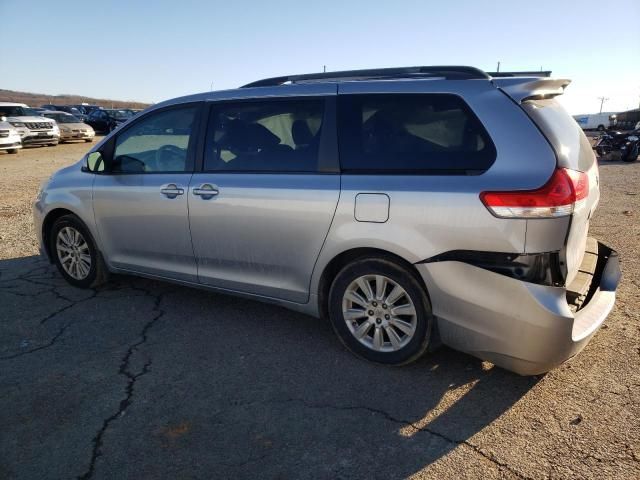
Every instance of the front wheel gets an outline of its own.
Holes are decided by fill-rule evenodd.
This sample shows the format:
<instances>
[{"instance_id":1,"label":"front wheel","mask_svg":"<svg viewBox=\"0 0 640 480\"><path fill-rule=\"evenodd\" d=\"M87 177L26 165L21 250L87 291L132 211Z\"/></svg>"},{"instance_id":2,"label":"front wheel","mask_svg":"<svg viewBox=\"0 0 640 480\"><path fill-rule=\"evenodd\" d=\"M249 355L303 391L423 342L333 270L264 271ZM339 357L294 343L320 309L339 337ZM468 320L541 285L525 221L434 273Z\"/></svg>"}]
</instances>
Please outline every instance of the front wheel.
<instances>
[{"instance_id":1,"label":"front wheel","mask_svg":"<svg viewBox=\"0 0 640 480\"><path fill-rule=\"evenodd\" d=\"M17 149L9 149L6 151L10 154L18 154L19 150Z\"/></svg>"},{"instance_id":2,"label":"front wheel","mask_svg":"<svg viewBox=\"0 0 640 480\"><path fill-rule=\"evenodd\" d=\"M344 345L356 355L372 362L390 365L403 365L417 360L428 348L433 322L430 303L423 287L414 274L405 267L388 259L378 258L364 258L348 265L341 270L334 280L329 293L329 315L333 328Z\"/></svg>"},{"instance_id":3,"label":"front wheel","mask_svg":"<svg viewBox=\"0 0 640 480\"><path fill-rule=\"evenodd\" d=\"M50 252L59 271L68 283L79 288L88 288L95 287L105 282L107 278L107 269L91 235L79 218L74 215L65 215L56 220L51 230L49 238L50 242Z\"/></svg>"}]
</instances>

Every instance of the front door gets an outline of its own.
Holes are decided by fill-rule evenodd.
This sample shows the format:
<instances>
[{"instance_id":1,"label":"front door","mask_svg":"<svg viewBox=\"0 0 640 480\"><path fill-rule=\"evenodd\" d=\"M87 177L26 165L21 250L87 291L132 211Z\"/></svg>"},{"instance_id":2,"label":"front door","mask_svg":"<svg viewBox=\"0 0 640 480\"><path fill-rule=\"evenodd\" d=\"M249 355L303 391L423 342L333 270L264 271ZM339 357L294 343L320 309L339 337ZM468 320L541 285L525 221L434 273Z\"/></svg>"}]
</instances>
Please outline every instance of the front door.
<instances>
[{"instance_id":1,"label":"front door","mask_svg":"<svg viewBox=\"0 0 640 480\"><path fill-rule=\"evenodd\" d=\"M334 122L326 120L334 111L334 97L319 96L315 98L286 98L223 102L213 105L209 117L203 172L194 174L189 189L189 205L192 240L198 264L199 281L204 284L226 289L302 303L307 302L312 271L331 223L339 197L340 181L335 150L330 147L335 141Z\"/></svg>"},{"instance_id":2,"label":"front door","mask_svg":"<svg viewBox=\"0 0 640 480\"><path fill-rule=\"evenodd\" d=\"M96 175L94 185L94 210L102 248L110 264L116 268L186 281L197 281L197 271L189 230L187 191L193 172L193 155L197 118L201 105L190 104L148 113L126 127L114 139L113 155L107 161L108 166L107 173Z\"/></svg>"}]
</instances>

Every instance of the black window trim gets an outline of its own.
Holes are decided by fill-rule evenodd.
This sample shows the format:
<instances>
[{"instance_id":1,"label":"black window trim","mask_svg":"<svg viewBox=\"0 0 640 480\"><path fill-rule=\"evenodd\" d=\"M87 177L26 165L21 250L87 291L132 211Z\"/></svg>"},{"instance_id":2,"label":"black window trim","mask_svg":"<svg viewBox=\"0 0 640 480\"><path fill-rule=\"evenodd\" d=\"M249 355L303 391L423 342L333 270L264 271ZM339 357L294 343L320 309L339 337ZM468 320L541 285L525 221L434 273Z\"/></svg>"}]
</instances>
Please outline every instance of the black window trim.
<instances>
[{"instance_id":1,"label":"black window trim","mask_svg":"<svg viewBox=\"0 0 640 480\"><path fill-rule=\"evenodd\" d=\"M484 174L494 165L497 158L497 149L493 140L486 128L482 122L462 95L452 92L410 92L358 92L338 93L337 98L360 96L366 96L370 97L379 96L455 96L461 103L462 109L471 117L476 120L485 138L489 143L494 152L493 159L485 169L414 169L352 169L344 168L340 161L340 170L342 175L387 175L400 176L404 175L419 176L478 176ZM345 133L339 131L339 127L337 119L339 114L339 100L336 101L336 123L337 141L338 149L340 149L340 135Z\"/></svg>"},{"instance_id":2,"label":"black window trim","mask_svg":"<svg viewBox=\"0 0 640 480\"><path fill-rule=\"evenodd\" d=\"M104 172L91 172L106 175L148 175L171 174L193 174L195 170L196 159L201 131L203 115L206 106L204 101L194 101L184 103L174 104L151 110L139 116L134 117L133 121L122 126L116 132L99 150L104 160L107 167ZM167 111L191 107L193 106L197 107L194 120L194 126L189 140L185 170L179 171L147 172L112 172L112 167L113 157L117 140L123 133L149 116Z\"/></svg>"},{"instance_id":3,"label":"black window trim","mask_svg":"<svg viewBox=\"0 0 640 480\"><path fill-rule=\"evenodd\" d=\"M199 154L196 160L196 172L211 174L237 174L283 175L314 175L329 174L333 175L340 174L338 151L337 122L336 123L337 94L320 94L302 95L293 95L237 98L216 100L207 100L207 107L204 112L199 136L200 142L197 149ZM324 109L320 142L318 153L318 171L248 170L218 170L205 168L206 158L210 151L211 141L211 131L209 127L212 112L220 105L246 103L292 101L298 100L324 100Z\"/></svg>"}]
</instances>

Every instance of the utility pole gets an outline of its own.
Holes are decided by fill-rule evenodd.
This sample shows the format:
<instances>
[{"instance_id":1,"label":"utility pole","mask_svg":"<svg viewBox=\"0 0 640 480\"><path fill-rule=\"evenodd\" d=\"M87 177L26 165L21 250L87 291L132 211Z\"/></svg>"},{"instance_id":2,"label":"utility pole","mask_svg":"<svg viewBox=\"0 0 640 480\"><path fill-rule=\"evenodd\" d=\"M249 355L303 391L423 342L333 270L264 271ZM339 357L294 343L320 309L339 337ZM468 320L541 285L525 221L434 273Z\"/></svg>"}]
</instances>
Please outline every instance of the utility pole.
<instances>
[{"instance_id":1,"label":"utility pole","mask_svg":"<svg viewBox=\"0 0 640 480\"><path fill-rule=\"evenodd\" d=\"M500 61L497 62L497 67L496 72L500 72Z\"/></svg>"},{"instance_id":2,"label":"utility pole","mask_svg":"<svg viewBox=\"0 0 640 480\"><path fill-rule=\"evenodd\" d=\"M610 98L602 96L604 97L596 97L601 101L600 108L600 112L598 113L602 113L603 106L604 102L610 100L608 99Z\"/></svg>"},{"instance_id":3,"label":"utility pole","mask_svg":"<svg viewBox=\"0 0 640 480\"><path fill-rule=\"evenodd\" d=\"M326 65L323 65L323 73L326 73Z\"/></svg>"}]
</instances>

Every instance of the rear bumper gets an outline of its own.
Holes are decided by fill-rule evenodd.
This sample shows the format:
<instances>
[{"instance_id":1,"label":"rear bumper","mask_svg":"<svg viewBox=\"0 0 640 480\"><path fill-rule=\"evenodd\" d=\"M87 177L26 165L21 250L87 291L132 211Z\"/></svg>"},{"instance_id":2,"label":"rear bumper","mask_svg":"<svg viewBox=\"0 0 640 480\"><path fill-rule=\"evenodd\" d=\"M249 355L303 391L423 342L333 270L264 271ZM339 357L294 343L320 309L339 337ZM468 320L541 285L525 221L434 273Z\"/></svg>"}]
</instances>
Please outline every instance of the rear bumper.
<instances>
[{"instance_id":1,"label":"rear bumper","mask_svg":"<svg viewBox=\"0 0 640 480\"><path fill-rule=\"evenodd\" d=\"M620 277L618 254L600 243L598 263L586 300L575 314L567 303L567 288L528 283L460 262L441 262L416 265L428 287L442 342L451 347L471 354L522 375L532 375L547 372L578 353L584 348L607 317L615 302L615 293Z\"/></svg>"}]
</instances>

